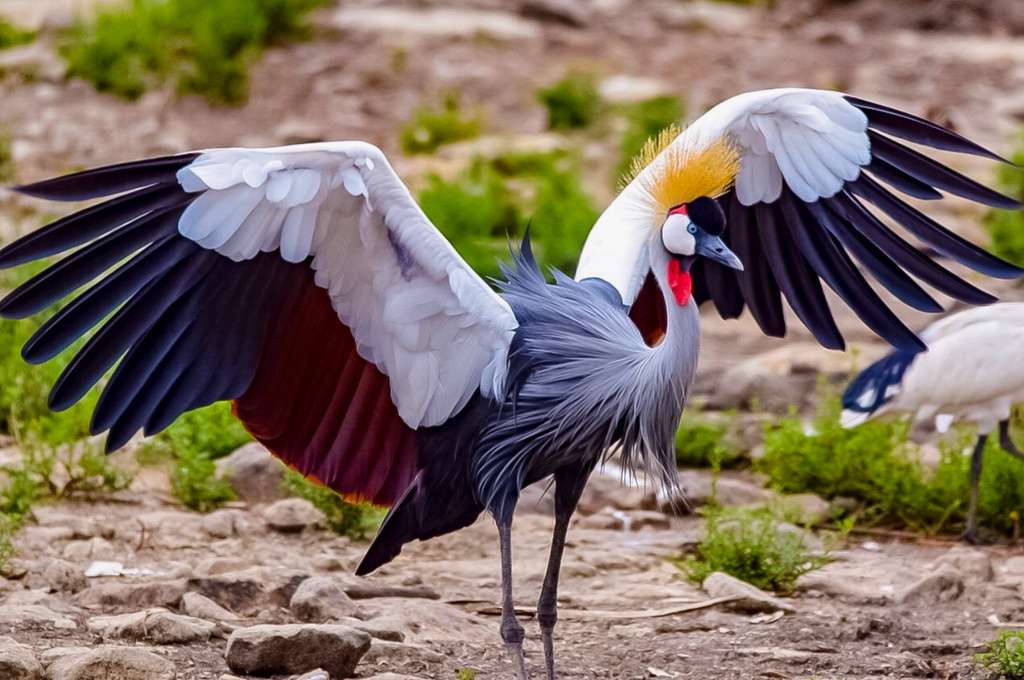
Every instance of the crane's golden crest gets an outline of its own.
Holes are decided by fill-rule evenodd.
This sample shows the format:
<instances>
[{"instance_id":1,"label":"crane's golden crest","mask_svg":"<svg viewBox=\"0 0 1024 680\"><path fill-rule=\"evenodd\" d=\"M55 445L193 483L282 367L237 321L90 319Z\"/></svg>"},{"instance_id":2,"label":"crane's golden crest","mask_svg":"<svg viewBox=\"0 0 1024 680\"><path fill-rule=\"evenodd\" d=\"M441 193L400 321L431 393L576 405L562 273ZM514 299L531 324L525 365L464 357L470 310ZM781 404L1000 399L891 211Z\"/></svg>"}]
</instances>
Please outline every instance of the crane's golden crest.
<instances>
[{"instance_id":1,"label":"crane's golden crest","mask_svg":"<svg viewBox=\"0 0 1024 680\"><path fill-rule=\"evenodd\" d=\"M723 138L701 148L689 148L683 143L672 144L682 132L678 126L672 125L647 141L640 152L634 159L628 172L622 179L623 188L635 178L639 178L640 184L655 201L661 214L680 204L689 202L701 196L716 197L727 191L734 181L740 167L739 154L729 141ZM649 166L651 171L644 172Z\"/></svg>"}]
</instances>

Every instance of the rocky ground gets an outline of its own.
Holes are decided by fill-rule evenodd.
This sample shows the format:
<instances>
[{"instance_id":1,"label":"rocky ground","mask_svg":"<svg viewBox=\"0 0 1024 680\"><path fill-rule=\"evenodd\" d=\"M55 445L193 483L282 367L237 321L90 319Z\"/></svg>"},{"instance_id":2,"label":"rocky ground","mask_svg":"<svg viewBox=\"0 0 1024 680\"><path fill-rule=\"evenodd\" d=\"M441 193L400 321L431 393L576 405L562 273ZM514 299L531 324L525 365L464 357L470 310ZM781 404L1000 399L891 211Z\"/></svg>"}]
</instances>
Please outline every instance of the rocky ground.
<instances>
[{"instance_id":1,"label":"rocky ground","mask_svg":"<svg viewBox=\"0 0 1024 680\"><path fill-rule=\"evenodd\" d=\"M828 11L822 2L778 2L775 10L676 0L521 0L373 2L352 0L318 13L315 41L271 51L254 71L251 103L238 109L214 109L199 100L154 91L134 105L95 93L86 83L66 80L50 39L0 53L0 124L10 132L20 181L29 181L77 167L208 146L261 145L359 137L383 146L414 187L428 171L447 172L490 144L540 146L551 143L534 92L576 66L598 71L607 96L624 101L663 92L683 94L692 113L743 89L799 84L841 88L936 118L1005 153L1024 118L1024 32L1015 1L944 3L947 13L921 3L853 2ZM399 559L366 581L349 575L365 546L329 534L308 504L256 495L206 516L185 511L169 497L162 473L144 470L131 490L108 498L41 507L16 539L18 552L0 584L0 678L63 680L208 679L267 676L292 678L321 667L323 676L453 678L458 668L474 669L479 679L511 676L497 635L497 551L493 527L486 520L458 534L408 548ZM648 494L619 485L613 476L594 478L566 554L557 640L562 678L968 678L976 675L970 657L1007 622L1024 621L1024 554L1012 546L968 550L953 543L858 535L832 554L834 562L802 579L794 596L774 601L756 593L720 603L737 585L720 579L697 588L668 560L699 538L700 520L663 514ZM753 398L774 414L793 404L808 408L818 375L846 372L850 356L821 351L795 325L788 340L764 339L749 320L723 322L705 313L700 394L715 408L746 406ZM465 103L484 110L488 135L425 160L397 156L397 129L419 103L449 88L462 91ZM531 493L516 522L516 598L527 620L539 588L552 520L539 493ZM3 0L0 12L45 29L64 25L88 0ZM4 194L0 199L0 234L8 236L40 224L40 203ZM978 210L954 201L929 209L958 232L982 242ZM766 493L754 478L730 475L719 489L737 504L765 501ZM865 361L882 350L863 327L837 306L838 321ZM617 156L608 140L580 138L586 162L608 166ZM535 674L542 672L538 630L528 621L527 655ZM684 481L697 506L710 485L705 473L687 472ZM965 172L988 179L988 164L950 157ZM1015 288L986 285L1005 297L1020 298ZM591 189L608 199L604 178Z\"/></svg>"}]
</instances>

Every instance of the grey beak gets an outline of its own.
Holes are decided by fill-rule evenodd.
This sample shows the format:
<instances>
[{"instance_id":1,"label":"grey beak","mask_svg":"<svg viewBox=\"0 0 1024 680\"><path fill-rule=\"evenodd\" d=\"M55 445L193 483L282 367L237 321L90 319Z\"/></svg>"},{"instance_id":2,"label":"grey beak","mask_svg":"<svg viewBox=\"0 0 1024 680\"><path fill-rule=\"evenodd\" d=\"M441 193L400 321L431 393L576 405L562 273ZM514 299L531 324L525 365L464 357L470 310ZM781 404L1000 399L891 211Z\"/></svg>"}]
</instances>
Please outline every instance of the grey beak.
<instances>
[{"instance_id":1,"label":"grey beak","mask_svg":"<svg viewBox=\"0 0 1024 680\"><path fill-rule=\"evenodd\" d=\"M725 244L720 237L707 235L698 240L695 254L717 262L727 267L742 271L744 268L742 262Z\"/></svg>"}]
</instances>

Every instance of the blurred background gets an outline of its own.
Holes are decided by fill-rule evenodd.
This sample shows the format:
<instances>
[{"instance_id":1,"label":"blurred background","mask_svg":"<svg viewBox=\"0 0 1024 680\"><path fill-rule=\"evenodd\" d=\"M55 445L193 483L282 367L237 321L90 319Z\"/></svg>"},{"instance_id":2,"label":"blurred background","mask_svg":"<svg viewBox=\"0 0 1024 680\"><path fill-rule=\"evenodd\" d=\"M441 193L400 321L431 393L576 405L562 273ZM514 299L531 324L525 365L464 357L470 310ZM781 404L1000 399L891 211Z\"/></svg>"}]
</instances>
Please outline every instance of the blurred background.
<instances>
[{"instance_id":1,"label":"blurred background","mask_svg":"<svg viewBox=\"0 0 1024 680\"><path fill-rule=\"evenodd\" d=\"M672 123L684 124L721 100L745 90L792 86L838 89L931 118L1024 165L1024 0L341 0L0 0L0 184L27 182L91 166L200 148L362 139L382 147L430 217L481 275L498 275L497 262L531 224L540 261L571 273L584 238L644 141ZM966 507L968 430L939 437L928 428L888 422L845 431L838 427L838 394L849 375L887 351L841 304L832 306L852 350L826 352L796 323L786 339L765 339L749 317L726 322L706 308L698 394L679 431L678 458L691 505L686 510L641 488L622 488L615 469L595 479L583 509L566 577L566 601L581 610L637 609L703 598L705 577L720 570L770 591L794 594L798 615L757 623L748 611L700 613L684 620L608 623L594 636L580 638L594 621L565 624L566 677L972 677L1024 644L988 643L1001 629L990 620L1024 619L1024 560L1011 547L955 553ZM274 565L310 576L350 567L382 517L380 510L351 504L283 469L248 438L223 404L189 415L157 439L106 460L86 434L95 394L63 415L46 413L46 394L71 354L31 370L20 361L20 347L44 319L0 325L0 590L8 594L0 620L38 655L55 644L54 630L75 644L109 634L89 617L158 605L204 618L175 591L169 596L116 591L128 578L114 573L86 582L82 570L98 560L175 576L248 622L323 619L276 595L281 576L251 575L264 599L218 599L213 575ZM416 632L395 603L347 610L344 616L386 621L402 635L365 660L360 672L391 670L429 677L501 677L490 610L453 600L492 601L491 531L486 525L423 547L383 572L386 582L414 590L422 576L443 600ZM1024 264L1024 217L951 200L927 207L935 219L1012 261ZM1024 500L1024 465L994 450L982 486L982 522L1002 541L1018 539ZM37 228L66 208L0 192L0 243ZM185 678L218 678L226 670L221 643L206 634L181 651L157 650ZM524 503L525 588L536 587L550 520L538 489ZM1024 172L946 153L941 160L1024 201ZM921 590L919 579L943 559L959 568L956 584ZM986 280L980 285L1005 299L1024 299L1013 282ZM31 621L8 610L42 606L54 616ZM10 289L32 272L0 272L0 289ZM898 313L920 329L929 319L896 303ZM818 629L844 622L840 642ZM960 598L968 613L936 606ZM895 600L909 613L890 613Z\"/></svg>"}]
</instances>

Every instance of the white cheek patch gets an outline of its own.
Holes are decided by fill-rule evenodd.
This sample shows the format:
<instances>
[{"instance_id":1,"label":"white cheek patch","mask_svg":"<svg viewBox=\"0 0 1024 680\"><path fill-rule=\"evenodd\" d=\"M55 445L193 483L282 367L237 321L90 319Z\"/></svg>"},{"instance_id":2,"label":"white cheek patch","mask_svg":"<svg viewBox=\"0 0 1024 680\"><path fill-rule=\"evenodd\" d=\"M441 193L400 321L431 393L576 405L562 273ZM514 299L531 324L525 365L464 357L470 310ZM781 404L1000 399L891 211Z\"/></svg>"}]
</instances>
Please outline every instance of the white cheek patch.
<instances>
[{"instance_id":1,"label":"white cheek patch","mask_svg":"<svg viewBox=\"0 0 1024 680\"><path fill-rule=\"evenodd\" d=\"M669 216L662 228L662 238L663 244L668 251L674 254L684 256L693 256L695 251L695 237L687 231L691 220L683 215L675 214Z\"/></svg>"}]
</instances>

